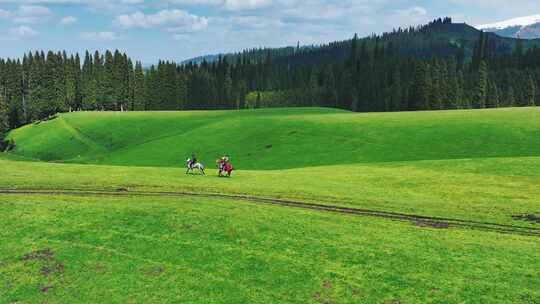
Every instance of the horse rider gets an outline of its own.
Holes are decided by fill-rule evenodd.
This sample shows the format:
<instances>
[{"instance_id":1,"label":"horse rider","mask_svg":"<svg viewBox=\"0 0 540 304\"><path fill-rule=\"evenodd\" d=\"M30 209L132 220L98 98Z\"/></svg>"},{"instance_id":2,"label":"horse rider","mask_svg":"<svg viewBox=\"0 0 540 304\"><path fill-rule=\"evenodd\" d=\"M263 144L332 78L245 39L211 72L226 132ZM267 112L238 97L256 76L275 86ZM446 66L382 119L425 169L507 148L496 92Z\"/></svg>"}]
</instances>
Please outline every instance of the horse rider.
<instances>
[{"instance_id":1,"label":"horse rider","mask_svg":"<svg viewBox=\"0 0 540 304\"><path fill-rule=\"evenodd\" d=\"M225 166L229 161L229 156L227 155L225 155L218 160L219 166L219 170L222 171L224 170Z\"/></svg>"},{"instance_id":2,"label":"horse rider","mask_svg":"<svg viewBox=\"0 0 540 304\"><path fill-rule=\"evenodd\" d=\"M192 154L189 164L189 167L192 168L193 168L193 167L198 161L195 154Z\"/></svg>"}]
</instances>

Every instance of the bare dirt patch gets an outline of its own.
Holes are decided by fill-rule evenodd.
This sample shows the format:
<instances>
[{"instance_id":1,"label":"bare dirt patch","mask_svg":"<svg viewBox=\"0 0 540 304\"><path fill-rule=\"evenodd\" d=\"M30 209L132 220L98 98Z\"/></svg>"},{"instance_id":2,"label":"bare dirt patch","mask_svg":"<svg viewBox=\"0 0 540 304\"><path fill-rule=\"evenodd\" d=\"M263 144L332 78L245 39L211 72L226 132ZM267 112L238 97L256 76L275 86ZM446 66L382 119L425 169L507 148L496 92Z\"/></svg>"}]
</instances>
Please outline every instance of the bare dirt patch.
<instances>
[{"instance_id":1,"label":"bare dirt patch","mask_svg":"<svg viewBox=\"0 0 540 304\"><path fill-rule=\"evenodd\" d=\"M323 288L326 289L332 289L333 285L332 284L329 280L325 280L323 284Z\"/></svg>"},{"instance_id":2,"label":"bare dirt patch","mask_svg":"<svg viewBox=\"0 0 540 304\"><path fill-rule=\"evenodd\" d=\"M440 290L439 288L431 288L428 292L429 295L431 296L441 291Z\"/></svg>"},{"instance_id":3,"label":"bare dirt patch","mask_svg":"<svg viewBox=\"0 0 540 304\"><path fill-rule=\"evenodd\" d=\"M47 265L43 266L41 269L41 274L46 277L53 275L62 274L64 273L64 266L63 264L56 261L54 263Z\"/></svg>"},{"instance_id":4,"label":"bare dirt patch","mask_svg":"<svg viewBox=\"0 0 540 304\"><path fill-rule=\"evenodd\" d=\"M140 270L146 277L154 278L152 277L158 277L166 271L164 270L166 270L164 266L152 266L154 267L144 268Z\"/></svg>"},{"instance_id":5,"label":"bare dirt patch","mask_svg":"<svg viewBox=\"0 0 540 304\"><path fill-rule=\"evenodd\" d=\"M55 254L53 250L46 248L48 249L39 250L31 252L22 256L21 259L23 261L39 260L43 261L47 261L54 260L55 258Z\"/></svg>"},{"instance_id":6,"label":"bare dirt patch","mask_svg":"<svg viewBox=\"0 0 540 304\"><path fill-rule=\"evenodd\" d=\"M104 265L99 264L94 267L94 271L97 273L105 273L107 270L106 266Z\"/></svg>"},{"instance_id":7,"label":"bare dirt patch","mask_svg":"<svg viewBox=\"0 0 540 304\"><path fill-rule=\"evenodd\" d=\"M52 249L49 248L33 251L24 255L20 258L22 262L26 265L36 263L41 266L39 273L48 283L38 288L42 293L46 293L55 286L51 283L54 282L59 278L61 279L65 271L65 266L56 257L55 253Z\"/></svg>"},{"instance_id":8,"label":"bare dirt patch","mask_svg":"<svg viewBox=\"0 0 540 304\"><path fill-rule=\"evenodd\" d=\"M40 290L42 293L46 293L51 289L55 287L52 285L44 285L46 286L42 286L40 289Z\"/></svg>"},{"instance_id":9,"label":"bare dirt patch","mask_svg":"<svg viewBox=\"0 0 540 304\"><path fill-rule=\"evenodd\" d=\"M333 284L328 280L324 280L321 287L321 290L313 294L313 300L318 303L325 304L331 304L336 303L332 297L331 294L333 288Z\"/></svg>"},{"instance_id":10,"label":"bare dirt patch","mask_svg":"<svg viewBox=\"0 0 540 304\"><path fill-rule=\"evenodd\" d=\"M427 221L417 220L419 221L414 221L413 224L418 227L432 228L437 229L448 229L449 227L449 223L441 221Z\"/></svg>"},{"instance_id":11,"label":"bare dirt patch","mask_svg":"<svg viewBox=\"0 0 540 304\"><path fill-rule=\"evenodd\" d=\"M511 217L515 220L518 220L525 221L533 223L540 224L540 216L539 216L532 214L528 214L524 215L515 215Z\"/></svg>"},{"instance_id":12,"label":"bare dirt patch","mask_svg":"<svg viewBox=\"0 0 540 304\"><path fill-rule=\"evenodd\" d=\"M332 304L334 303L333 300L324 295L320 292L316 292L313 297L313 298L317 303L328 304Z\"/></svg>"}]
</instances>

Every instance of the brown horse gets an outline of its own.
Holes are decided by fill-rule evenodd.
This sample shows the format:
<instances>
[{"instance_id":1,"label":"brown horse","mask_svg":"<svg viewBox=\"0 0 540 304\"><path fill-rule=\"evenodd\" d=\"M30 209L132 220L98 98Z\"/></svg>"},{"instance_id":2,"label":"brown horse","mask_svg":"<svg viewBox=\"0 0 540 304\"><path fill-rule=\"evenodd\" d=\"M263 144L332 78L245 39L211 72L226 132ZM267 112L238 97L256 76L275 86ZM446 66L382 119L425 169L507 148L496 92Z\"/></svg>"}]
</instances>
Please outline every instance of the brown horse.
<instances>
[{"instance_id":1,"label":"brown horse","mask_svg":"<svg viewBox=\"0 0 540 304\"><path fill-rule=\"evenodd\" d=\"M225 163L218 159L219 169L218 175L221 177L230 177L232 172L234 171L234 167L229 162Z\"/></svg>"}]
</instances>

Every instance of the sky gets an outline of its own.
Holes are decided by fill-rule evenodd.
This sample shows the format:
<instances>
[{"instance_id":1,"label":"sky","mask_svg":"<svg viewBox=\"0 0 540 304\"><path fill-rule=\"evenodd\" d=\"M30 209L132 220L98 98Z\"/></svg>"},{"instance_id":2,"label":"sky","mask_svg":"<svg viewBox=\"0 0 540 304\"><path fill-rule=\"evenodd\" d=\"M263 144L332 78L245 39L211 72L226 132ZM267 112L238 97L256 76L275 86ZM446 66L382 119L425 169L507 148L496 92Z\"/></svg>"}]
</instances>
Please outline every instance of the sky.
<instances>
[{"instance_id":1,"label":"sky","mask_svg":"<svg viewBox=\"0 0 540 304\"><path fill-rule=\"evenodd\" d=\"M540 0L420 0L416 1L408 0L0 0L0 57L21 57L23 53L35 50L65 50L71 53L98 50L117 49L146 64L156 63L158 59L180 61L202 55L241 51L248 48L261 47L276 47L300 44L305 45L318 44L350 38L356 33L362 36L389 31L396 27L422 24L439 17L450 16L457 22L464 22L474 25L494 22L517 17L540 14Z\"/></svg>"}]
</instances>

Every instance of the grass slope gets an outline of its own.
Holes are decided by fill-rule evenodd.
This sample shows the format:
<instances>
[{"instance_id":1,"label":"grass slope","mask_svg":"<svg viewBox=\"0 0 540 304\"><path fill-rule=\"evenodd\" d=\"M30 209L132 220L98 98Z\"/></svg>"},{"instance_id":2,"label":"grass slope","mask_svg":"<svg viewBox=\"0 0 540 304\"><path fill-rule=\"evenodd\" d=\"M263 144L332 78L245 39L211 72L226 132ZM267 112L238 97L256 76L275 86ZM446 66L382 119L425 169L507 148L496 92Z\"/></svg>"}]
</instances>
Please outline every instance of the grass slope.
<instances>
[{"instance_id":1,"label":"grass slope","mask_svg":"<svg viewBox=\"0 0 540 304\"><path fill-rule=\"evenodd\" d=\"M224 153L230 153L236 166L243 169L285 169L327 165L397 161L498 157L540 156L540 108L517 108L513 109L364 114L357 114L328 109L277 109L248 111L101 113L79 113L63 114L58 119L14 130L8 136L16 142L17 148L11 153L29 158L49 161L135 166L179 166L193 151L208 164Z\"/></svg>"},{"instance_id":2,"label":"grass slope","mask_svg":"<svg viewBox=\"0 0 540 304\"><path fill-rule=\"evenodd\" d=\"M151 168L93 165L57 164L0 160L0 165L6 172L0 175L0 188L17 189L85 189L114 191L119 188L127 188L132 191L174 191L181 192L238 194L319 202L327 204L450 218L475 220L523 226L534 225L513 220L511 215L526 214L540 214L540 188L538 182L540 175L540 157L526 157L522 158L496 158L461 160L424 161L330 166L284 170L258 171L239 171L230 179L217 177L213 171L209 171L209 177L184 175L184 169L172 168Z\"/></svg>"},{"instance_id":3,"label":"grass slope","mask_svg":"<svg viewBox=\"0 0 540 304\"><path fill-rule=\"evenodd\" d=\"M538 224L512 219L513 215L540 213L540 108L409 113L358 114L326 109L287 109L166 113L67 113L56 119L12 131L8 136L16 141L17 149L10 154L0 154L0 189L51 189L130 190L122 196L46 195L0 194L0 303L439 303L537 303L539 294L540 244L538 238L462 229L432 229L384 219L349 216L220 199L186 197L128 196L130 191L182 192L240 194L262 197L285 198L318 203L538 228ZM194 151L207 162L223 153L230 153L239 169L231 179L217 178L213 169L207 177L184 174L183 159ZM64 163L45 163L39 159Z\"/></svg>"},{"instance_id":4,"label":"grass slope","mask_svg":"<svg viewBox=\"0 0 540 304\"><path fill-rule=\"evenodd\" d=\"M381 220L244 204L225 200L158 198L119 198L62 196L56 198L37 196L0 196L0 213L3 219L0 234L0 303L321 303L535 303L540 296L538 270L540 266L538 239L461 230L432 230Z\"/></svg>"}]
</instances>

